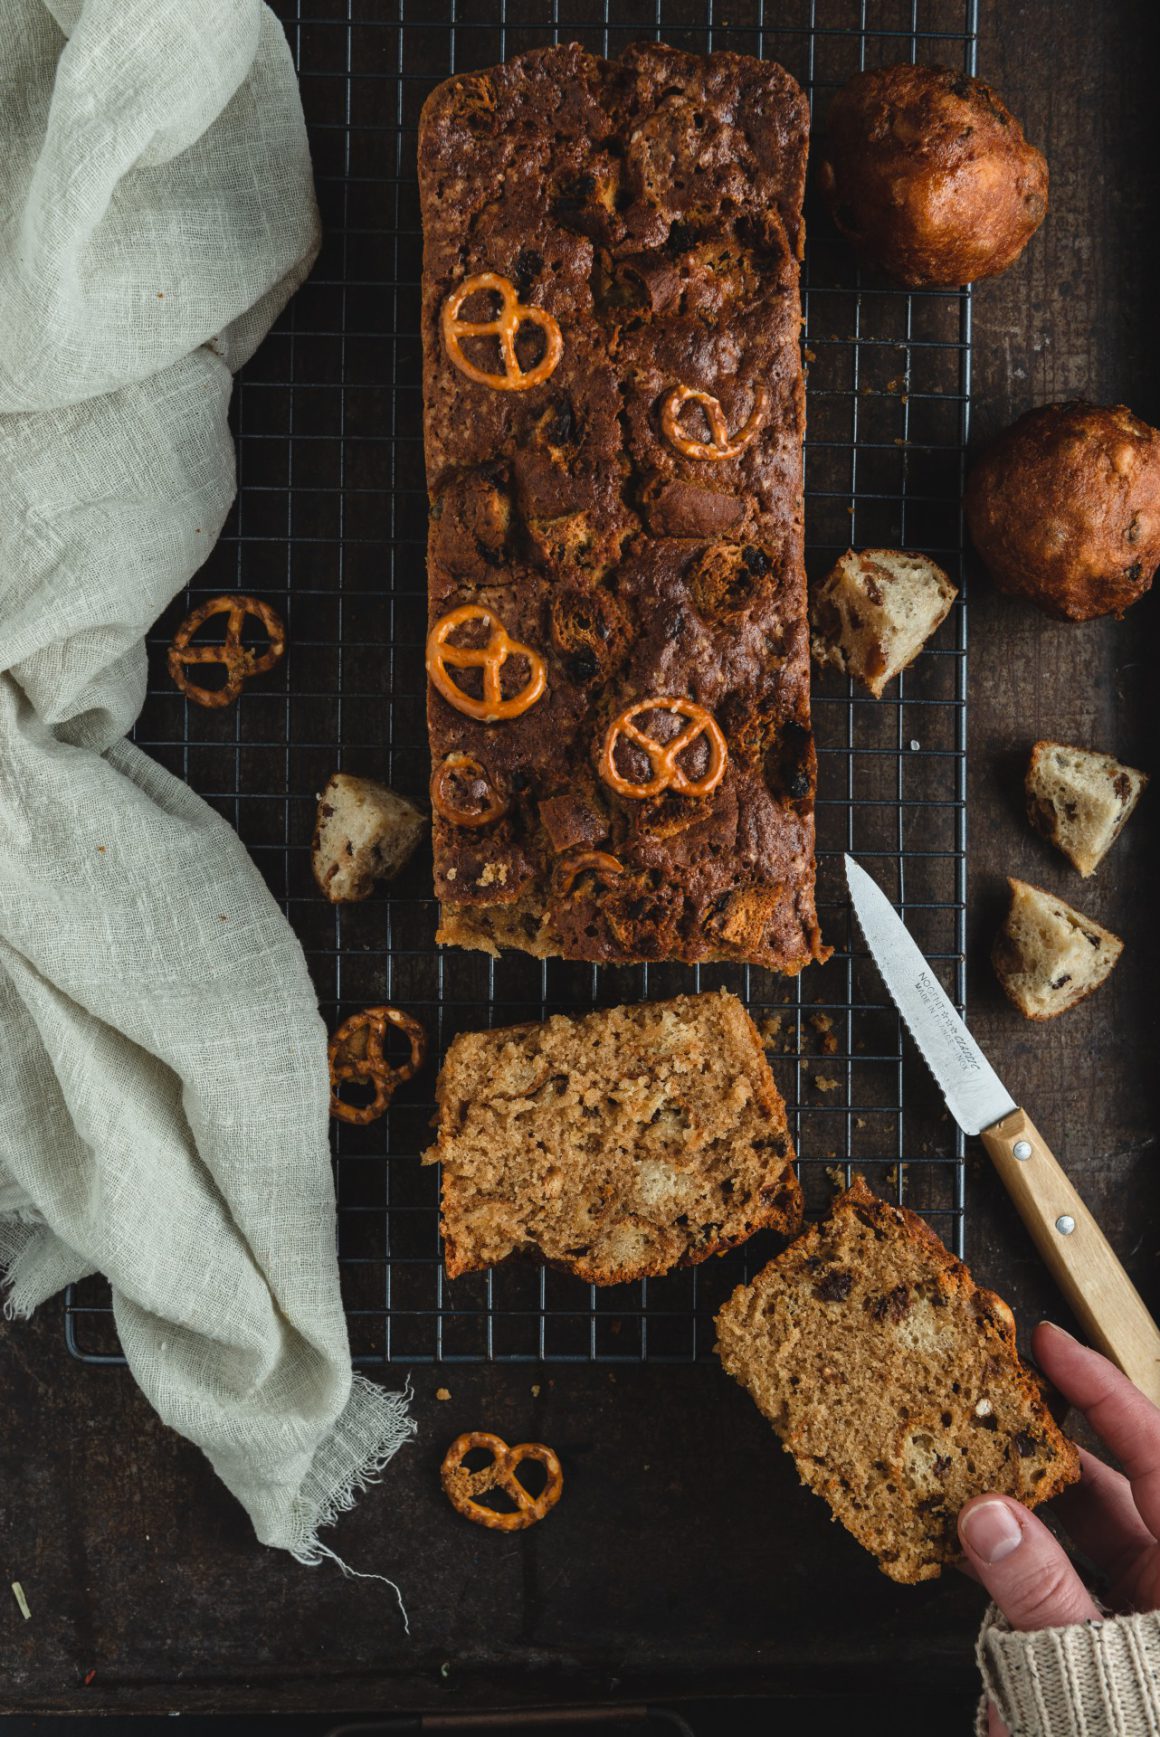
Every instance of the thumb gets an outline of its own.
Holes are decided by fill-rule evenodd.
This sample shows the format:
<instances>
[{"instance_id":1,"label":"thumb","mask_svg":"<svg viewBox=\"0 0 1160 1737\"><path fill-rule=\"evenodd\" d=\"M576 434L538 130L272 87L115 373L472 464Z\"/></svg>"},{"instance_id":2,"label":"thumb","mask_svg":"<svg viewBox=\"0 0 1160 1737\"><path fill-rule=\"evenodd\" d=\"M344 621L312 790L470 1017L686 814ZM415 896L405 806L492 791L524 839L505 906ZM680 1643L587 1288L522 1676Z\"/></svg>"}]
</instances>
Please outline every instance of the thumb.
<instances>
[{"instance_id":1,"label":"thumb","mask_svg":"<svg viewBox=\"0 0 1160 1737\"><path fill-rule=\"evenodd\" d=\"M1015 1500L992 1493L971 1499L959 1513L958 1531L968 1562L1012 1627L1023 1630L1060 1627L1100 1619L1100 1613L1060 1544L1042 1522Z\"/></svg>"}]
</instances>

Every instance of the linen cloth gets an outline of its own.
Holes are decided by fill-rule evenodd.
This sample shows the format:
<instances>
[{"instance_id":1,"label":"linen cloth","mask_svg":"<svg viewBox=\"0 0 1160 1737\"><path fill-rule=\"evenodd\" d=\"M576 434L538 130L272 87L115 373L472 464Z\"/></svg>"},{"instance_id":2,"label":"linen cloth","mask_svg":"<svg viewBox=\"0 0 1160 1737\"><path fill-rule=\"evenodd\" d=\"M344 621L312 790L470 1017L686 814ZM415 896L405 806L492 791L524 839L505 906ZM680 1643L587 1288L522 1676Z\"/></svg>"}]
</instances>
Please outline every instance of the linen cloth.
<instances>
[{"instance_id":1,"label":"linen cloth","mask_svg":"<svg viewBox=\"0 0 1160 1737\"><path fill-rule=\"evenodd\" d=\"M977 1737L987 1737L986 1698L993 1700L1013 1737L1160 1737L1160 1611L1109 1617L1104 1621L1031 1632L1014 1631L993 1604L986 1614L978 1640L977 1655L986 1693L978 1711Z\"/></svg>"},{"instance_id":2,"label":"linen cloth","mask_svg":"<svg viewBox=\"0 0 1160 1737\"><path fill-rule=\"evenodd\" d=\"M266 1543L313 1563L329 1553L316 1534L412 1433L405 1398L353 1377L336 1264L324 1030L301 948L231 828L183 785L123 739L145 698L145 631L208 554L235 492L227 413L233 377L311 266L320 240L307 142L292 61L280 25L258 0L4 0L0 84L0 1248L11 1315L23 1316L69 1281L98 1270L110 1279L116 1323L133 1374L162 1418L203 1449Z\"/></svg>"}]
</instances>

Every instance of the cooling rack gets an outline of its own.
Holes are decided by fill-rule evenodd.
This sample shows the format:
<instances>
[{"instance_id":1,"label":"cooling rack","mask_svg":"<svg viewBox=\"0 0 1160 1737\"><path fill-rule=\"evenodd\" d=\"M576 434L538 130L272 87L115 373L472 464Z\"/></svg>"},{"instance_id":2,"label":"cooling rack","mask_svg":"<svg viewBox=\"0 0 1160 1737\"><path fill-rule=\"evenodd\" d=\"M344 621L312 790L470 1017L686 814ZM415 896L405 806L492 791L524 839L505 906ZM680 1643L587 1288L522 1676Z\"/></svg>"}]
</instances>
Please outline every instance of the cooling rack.
<instances>
[{"instance_id":1,"label":"cooling rack","mask_svg":"<svg viewBox=\"0 0 1160 1737\"><path fill-rule=\"evenodd\" d=\"M478 1360L691 1361L712 1349L714 1310L773 1250L766 1236L703 1267L605 1291L520 1263L450 1283L440 1266L436 1171L417 1162L430 1139L435 1063L456 1031L723 984L741 995L761 1028L793 1120L807 1204L815 1213L856 1166L878 1191L918 1209L961 1254L964 1206L963 1146L851 929L841 878L842 851L857 855L893 897L954 1001L963 1006L966 819L966 618L960 506L970 405L971 291L906 292L860 271L821 215L809 210L804 298L809 428L806 448L807 564L817 577L846 546L907 546L933 555L962 586L960 603L919 662L875 702L830 673L817 678L819 914L835 956L790 982L754 968L652 966L610 969L436 950L430 855L418 857L385 896L333 909L315 892L308 857L317 793L335 767L376 777L425 802L424 678L426 501L422 460L416 128L423 99L439 80L539 45L572 38L605 55L648 36L694 51L727 48L780 60L802 83L820 120L830 93L857 69L907 59L975 70L978 0L496 0L282 0L276 5L299 69L326 237L317 268L237 383L234 406L239 498L214 553L150 638L152 680L135 739L232 821L302 939L329 1026L369 1003L389 1001L419 1016L431 1034L432 1061L375 1125L334 1127L340 1265L354 1355L362 1365ZM167 678L164 650L180 618L199 601L222 590L257 593L285 614L289 647L281 666L222 712L186 703ZM66 1296L67 1345L84 1362L121 1361L107 1294L92 1280Z\"/></svg>"}]
</instances>

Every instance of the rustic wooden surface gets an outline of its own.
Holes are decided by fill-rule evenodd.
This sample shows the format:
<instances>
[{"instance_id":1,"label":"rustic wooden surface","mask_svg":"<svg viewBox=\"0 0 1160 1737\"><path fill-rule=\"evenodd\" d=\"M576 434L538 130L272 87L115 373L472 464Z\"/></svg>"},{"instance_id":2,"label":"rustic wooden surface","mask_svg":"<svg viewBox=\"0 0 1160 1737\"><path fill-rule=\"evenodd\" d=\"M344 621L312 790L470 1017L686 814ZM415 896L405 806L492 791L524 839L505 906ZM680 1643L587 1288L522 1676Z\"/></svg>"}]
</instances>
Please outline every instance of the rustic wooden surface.
<instances>
[{"instance_id":1,"label":"rustic wooden surface","mask_svg":"<svg viewBox=\"0 0 1160 1737\"><path fill-rule=\"evenodd\" d=\"M67 1359L56 1308L31 1325L0 1326L0 1523L6 1580L21 1579L34 1612L27 1624L0 1598L0 1705L10 1710L368 1709L695 1692L848 1692L897 1684L941 1694L968 1689L981 1594L954 1573L927 1588L895 1588L824 1518L746 1398L710 1367L527 1371L478 1367L417 1378L418 1439L335 1532L334 1545L355 1567L392 1574L404 1585L413 1631L405 1641L387 1589L255 1549L243 1518L195 1451L159 1425L125 1373L88 1370ZM1153 907L1160 799L1154 791L1096 881L1082 885L1022 824L1018 792L1025 750L1039 733L1094 743L1145 767L1156 764L1153 696L1156 600L1148 599L1124 624L1055 625L998 598L978 579L971 599L971 999L974 1028L1093 1206L1140 1287L1156 1302L1156 984L1160 927ZM980 62L1052 162L1052 217L1025 261L975 298L975 434L980 439L1033 403L1074 394L1127 402L1160 422L1153 274L1156 261L1153 85L1160 29L1148 0L1089 7L1072 0L984 0ZM1063 892L1127 937L1127 955L1108 989L1055 1026L1024 1025L995 990L984 957L1009 869ZM548 1525L510 1540L449 1521L435 1472L446 1441L482 1419L509 1437L552 1441L569 1467L570 1494ZM971 1155L969 1258L1028 1324L1061 1305L980 1153Z\"/></svg>"}]
</instances>

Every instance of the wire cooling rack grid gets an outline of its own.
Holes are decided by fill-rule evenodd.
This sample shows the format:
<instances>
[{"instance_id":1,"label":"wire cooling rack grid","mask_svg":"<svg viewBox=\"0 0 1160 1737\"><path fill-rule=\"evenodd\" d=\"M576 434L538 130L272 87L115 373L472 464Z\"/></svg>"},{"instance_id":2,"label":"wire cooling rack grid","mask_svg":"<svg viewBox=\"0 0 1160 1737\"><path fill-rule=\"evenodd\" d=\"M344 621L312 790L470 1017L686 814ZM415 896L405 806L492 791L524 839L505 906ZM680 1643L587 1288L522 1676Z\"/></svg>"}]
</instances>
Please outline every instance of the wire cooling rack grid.
<instances>
[{"instance_id":1,"label":"wire cooling rack grid","mask_svg":"<svg viewBox=\"0 0 1160 1737\"><path fill-rule=\"evenodd\" d=\"M440 1360L690 1360L710 1350L714 1309L772 1250L766 1236L708 1266L600 1292L570 1277L519 1263L449 1283L439 1261L436 1171L417 1162L429 1139L435 1064L456 1031L724 983L741 994L768 1039L775 1072L792 1111L808 1203L815 1212L854 1163L878 1190L918 1208L962 1252L963 1144L915 1057L904 1052L900 1023L850 930L840 853L853 851L888 888L957 1004L964 1001L966 622L961 602L919 663L876 702L828 673L814 683L819 756L819 904L834 958L791 982L754 968L649 966L615 970L436 950L430 857L421 855L388 893L348 908L330 908L315 891L308 861L316 795L335 766L380 778L425 802L428 765L424 729L425 519L418 319L421 246L414 158L421 102L442 77L572 37L605 55L650 35L698 52L722 47L781 60L808 90L820 120L830 92L858 68L909 59L975 68L977 0L603 0L282 0L279 9L300 71L326 236L317 268L239 381L234 404L240 495L219 546L151 638L152 684L135 738L233 822L303 940L329 1026L370 1002L391 1001L424 1020L433 1058L378 1124L334 1128L342 1278L354 1353L363 1365ZM809 425L806 455L808 562L815 577L848 545L921 548L961 579L961 490L970 406L970 292L907 293L859 272L821 214L811 213L805 289ZM163 648L194 603L224 589L259 594L285 614L289 647L282 665L222 712L189 706L169 683ZM106 1292L87 1281L66 1297L68 1347L85 1362L121 1361Z\"/></svg>"}]
</instances>

